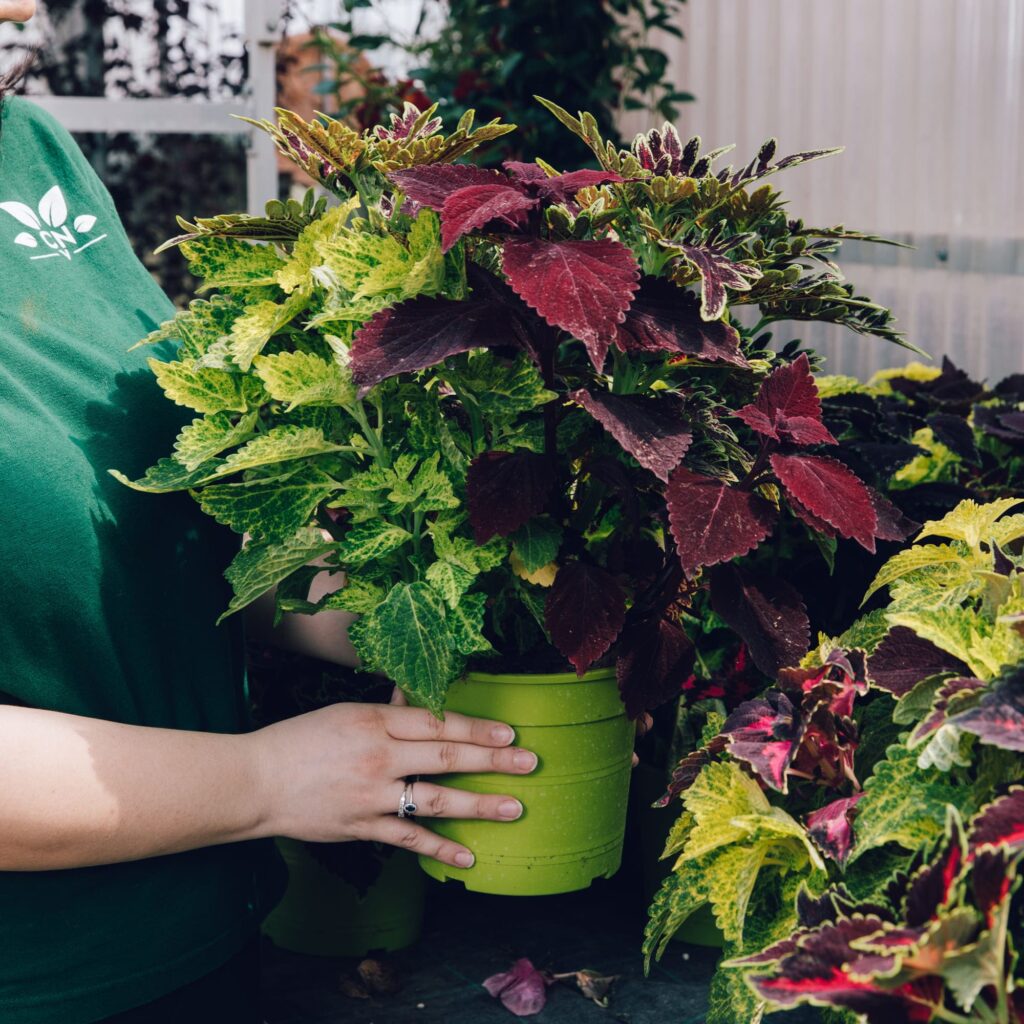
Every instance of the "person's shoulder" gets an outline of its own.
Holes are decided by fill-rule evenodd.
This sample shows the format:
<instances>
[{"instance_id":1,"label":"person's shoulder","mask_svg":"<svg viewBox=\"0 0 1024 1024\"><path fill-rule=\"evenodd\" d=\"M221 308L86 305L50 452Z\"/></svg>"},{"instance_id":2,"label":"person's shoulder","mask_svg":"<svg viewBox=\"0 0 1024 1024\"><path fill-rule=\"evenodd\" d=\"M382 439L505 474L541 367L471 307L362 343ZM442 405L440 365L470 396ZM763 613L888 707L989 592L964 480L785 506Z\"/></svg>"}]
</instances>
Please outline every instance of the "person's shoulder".
<instances>
[{"instance_id":1,"label":"person's shoulder","mask_svg":"<svg viewBox=\"0 0 1024 1024\"><path fill-rule=\"evenodd\" d=\"M12 96L4 99L3 110L4 129L13 128L27 129L41 135L57 136L63 143L71 142L71 136L58 120L39 103L23 96Z\"/></svg>"}]
</instances>

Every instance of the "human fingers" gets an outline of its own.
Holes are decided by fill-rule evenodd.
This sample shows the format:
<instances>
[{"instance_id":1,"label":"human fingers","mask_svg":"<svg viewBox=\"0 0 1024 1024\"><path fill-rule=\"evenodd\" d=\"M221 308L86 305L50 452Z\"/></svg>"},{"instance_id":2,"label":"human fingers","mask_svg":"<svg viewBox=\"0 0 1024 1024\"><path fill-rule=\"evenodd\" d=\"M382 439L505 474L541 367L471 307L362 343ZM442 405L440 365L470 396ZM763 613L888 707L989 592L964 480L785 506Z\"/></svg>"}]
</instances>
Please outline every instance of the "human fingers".
<instances>
[{"instance_id":1,"label":"human fingers","mask_svg":"<svg viewBox=\"0 0 1024 1024\"><path fill-rule=\"evenodd\" d=\"M503 723L476 718L454 713L447 713L443 721L424 709L407 707L394 707L388 711L385 720L385 728L393 739L412 741L437 741L453 743L469 743L486 747L506 747L513 741L515 734L511 727Z\"/></svg>"},{"instance_id":2,"label":"human fingers","mask_svg":"<svg viewBox=\"0 0 1024 1024\"><path fill-rule=\"evenodd\" d=\"M389 703L393 706L408 706L408 701L404 692L396 685L393 690Z\"/></svg>"},{"instance_id":3,"label":"human fingers","mask_svg":"<svg viewBox=\"0 0 1024 1024\"><path fill-rule=\"evenodd\" d=\"M381 817L366 838L405 849L437 860L443 863L462 868L472 867L474 856L466 847L443 838L435 833L406 819L400 819L396 817Z\"/></svg>"},{"instance_id":4,"label":"human fingers","mask_svg":"<svg viewBox=\"0 0 1024 1024\"><path fill-rule=\"evenodd\" d=\"M523 807L519 800L507 795L481 794L421 781L409 784L408 791L409 799L415 804L417 817L426 817L512 821L518 819L523 814Z\"/></svg>"},{"instance_id":5,"label":"human fingers","mask_svg":"<svg viewBox=\"0 0 1024 1024\"><path fill-rule=\"evenodd\" d=\"M516 775L528 774L536 768L538 761L535 753L519 748L491 748L465 743L440 741L436 742L410 742L398 744L395 753L395 762L399 775L432 775L454 773L500 773Z\"/></svg>"}]
</instances>

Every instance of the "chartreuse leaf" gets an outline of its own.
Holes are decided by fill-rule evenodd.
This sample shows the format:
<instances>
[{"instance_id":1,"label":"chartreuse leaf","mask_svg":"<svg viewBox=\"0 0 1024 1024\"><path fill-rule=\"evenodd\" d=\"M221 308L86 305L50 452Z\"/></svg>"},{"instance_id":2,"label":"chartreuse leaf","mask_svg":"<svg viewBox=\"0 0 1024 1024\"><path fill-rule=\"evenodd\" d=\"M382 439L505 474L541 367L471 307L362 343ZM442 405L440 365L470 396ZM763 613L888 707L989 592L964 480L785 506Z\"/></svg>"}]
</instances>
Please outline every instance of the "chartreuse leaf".
<instances>
[{"instance_id":1,"label":"chartreuse leaf","mask_svg":"<svg viewBox=\"0 0 1024 1024\"><path fill-rule=\"evenodd\" d=\"M771 808L760 786L734 764L725 762L709 764L701 773L684 797L684 804L695 819L695 825L690 834L683 856L688 860L697 858L718 848L742 839L749 833L746 828L732 821L739 816L768 814Z\"/></svg>"},{"instance_id":2,"label":"chartreuse leaf","mask_svg":"<svg viewBox=\"0 0 1024 1024\"><path fill-rule=\"evenodd\" d=\"M201 290L263 286L274 285L277 274L284 262L272 246L264 244L254 244L238 238L208 236L191 240L182 244L179 249L187 259L190 271L202 281Z\"/></svg>"},{"instance_id":3,"label":"chartreuse leaf","mask_svg":"<svg viewBox=\"0 0 1024 1024\"><path fill-rule=\"evenodd\" d=\"M462 597L475 578L476 574L452 562L441 560L430 563L426 571L426 579L443 598L448 605L453 609L457 607Z\"/></svg>"},{"instance_id":4,"label":"chartreuse leaf","mask_svg":"<svg viewBox=\"0 0 1024 1024\"><path fill-rule=\"evenodd\" d=\"M255 539L282 539L306 524L318 505L337 490L338 485L330 476L311 464L303 464L288 473L236 483L214 484L194 493L203 511L238 533L248 533Z\"/></svg>"},{"instance_id":5,"label":"chartreuse leaf","mask_svg":"<svg viewBox=\"0 0 1024 1024\"><path fill-rule=\"evenodd\" d=\"M440 466L440 453L436 452L421 462L414 475L407 478L398 478L387 495L388 500L398 507L407 507L417 512L439 511L459 507L459 501L455 495L452 482Z\"/></svg>"},{"instance_id":6,"label":"chartreuse leaf","mask_svg":"<svg viewBox=\"0 0 1024 1024\"><path fill-rule=\"evenodd\" d=\"M165 458L160 460L137 481L132 481L119 471L114 469L107 470L113 477L123 484L135 490L148 493L166 493L191 488L211 478L222 462L218 459L212 459L191 470L173 458Z\"/></svg>"},{"instance_id":7,"label":"chartreuse leaf","mask_svg":"<svg viewBox=\"0 0 1024 1024\"><path fill-rule=\"evenodd\" d=\"M338 548L339 561L344 565L359 566L383 557L396 550L412 538L412 534L403 528L382 519L375 519L355 524L347 531Z\"/></svg>"},{"instance_id":8,"label":"chartreuse leaf","mask_svg":"<svg viewBox=\"0 0 1024 1024\"><path fill-rule=\"evenodd\" d=\"M346 578L346 585L339 590L332 593L324 600L322 606L325 609L344 610L359 614L366 614L371 612L382 603L386 595L386 589L378 583L357 574L349 573Z\"/></svg>"},{"instance_id":9,"label":"chartreuse leaf","mask_svg":"<svg viewBox=\"0 0 1024 1024\"><path fill-rule=\"evenodd\" d=\"M148 363L165 395L177 405L184 406L205 414L224 412L246 412L249 406L241 377L223 370L210 368L197 368L185 362L162 362L151 358Z\"/></svg>"},{"instance_id":10,"label":"chartreuse leaf","mask_svg":"<svg viewBox=\"0 0 1024 1024\"><path fill-rule=\"evenodd\" d=\"M449 684L461 673L463 661L456 651L455 639L446 619L446 609L441 597L424 582L404 583L395 584L381 604L361 620L361 628L351 634L354 646L365 664L381 672L395 682L418 703L440 716L443 711L445 697Z\"/></svg>"},{"instance_id":11,"label":"chartreuse leaf","mask_svg":"<svg viewBox=\"0 0 1024 1024\"><path fill-rule=\"evenodd\" d=\"M253 435L259 412L255 410L236 419L226 411L195 419L179 433L174 445L174 458L191 471L226 449L231 448L249 439Z\"/></svg>"},{"instance_id":12,"label":"chartreuse leaf","mask_svg":"<svg viewBox=\"0 0 1024 1024\"><path fill-rule=\"evenodd\" d=\"M447 617L454 639L456 650L464 655L492 653L494 649L483 633L483 623L486 600L486 595L482 593L472 593L464 595L455 607L449 609Z\"/></svg>"},{"instance_id":13,"label":"chartreuse leaf","mask_svg":"<svg viewBox=\"0 0 1024 1024\"><path fill-rule=\"evenodd\" d=\"M223 465L217 471L218 477L239 471L338 451L339 446L327 440L319 428L282 424L255 438L227 457Z\"/></svg>"},{"instance_id":14,"label":"chartreuse leaf","mask_svg":"<svg viewBox=\"0 0 1024 1024\"><path fill-rule=\"evenodd\" d=\"M347 406L355 402L355 391L350 372L335 360L328 361L310 353L295 351L266 356L255 356L254 363L255 371L274 400L288 403L288 412L299 406Z\"/></svg>"},{"instance_id":15,"label":"chartreuse leaf","mask_svg":"<svg viewBox=\"0 0 1024 1024\"><path fill-rule=\"evenodd\" d=\"M236 300L227 296L215 295L210 300L194 299L187 309L178 311L174 316L133 346L131 350L166 341L180 341L179 359L196 359L203 355L213 344L229 334L232 324L244 307Z\"/></svg>"},{"instance_id":16,"label":"chartreuse leaf","mask_svg":"<svg viewBox=\"0 0 1024 1024\"><path fill-rule=\"evenodd\" d=\"M934 570L942 570L941 583L946 586L970 582L974 573L972 563L978 563L978 568L983 567L974 553L969 553L959 546L947 544L914 545L902 551L888 560L878 572L865 594L862 605L879 589L901 579L909 577L912 582L927 582L928 578L936 576Z\"/></svg>"},{"instance_id":17,"label":"chartreuse leaf","mask_svg":"<svg viewBox=\"0 0 1024 1024\"><path fill-rule=\"evenodd\" d=\"M1005 512L1021 503L1022 498L1003 498L980 505L970 499L963 500L950 512L940 520L926 522L915 541L932 536L964 541L970 547L976 549L982 541L988 541L996 531L996 522Z\"/></svg>"},{"instance_id":18,"label":"chartreuse leaf","mask_svg":"<svg viewBox=\"0 0 1024 1024\"><path fill-rule=\"evenodd\" d=\"M534 573L548 565L556 558L562 539L562 527L549 516L538 516L528 521L512 535L513 551L520 560L527 572Z\"/></svg>"},{"instance_id":19,"label":"chartreuse leaf","mask_svg":"<svg viewBox=\"0 0 1024 1024\"><path fill-rule=\"evenodd\" d=\"M872 775L865 783L863 798L859 801L854 826L855 843L850 859L851 863L868 851L892 842L912 851L943 833L947 805L953 804L967 817L975 808L971 803L971 791L965 787L953 784L945 774L933 768L923 769L918 766L916 753L897 743L888 749L886 759L876 764Z\"/></svg>"},{"instance_id":20,"label":"chartreuse leaf","mask_svg":"<svg viewBox=\"0 0 1024 1024\"><path fill-rule=\"evenodd\" d=\"M665 878L650 907L642 946L645 962L645 970L649 970L652 959L660 959L672 938L690 916L709 902L708 877L701 871L701 861L690 862L675 870Z\"/></svg>"},{"instance_id":21,"label":"chartreuse leaf","mask_svg":"<svg viewBox=\"0 0 1024 1024\"><path fill-rule=\"evenodd\" d=\"M360 206L359 196L354 196L347 201L330 208L321 216L305 226L296 241L290 256L277 272L276 281L285 293L310 293L315 285L314 268L322 263L321 246L330 242L344 230L344 225L351 213Z\"/></svg>"},{"instance_id":22,"label":"chartreuse leaf","mask_svg":"<svg viewBox=\"0 0 1024 1024\"><path fill-rule=\"evenodd\" d=\"M243 371L249 370L256 355L260 353L269 340L291 322L307 305L307 295L297 291L282 303L271 300L263 300L248 307L244 313L235 320L230 333L229 348L235 363Z\"/></svg>"},{"instance_id":23,"label":"chartreuse leaf","mask_svg":"<svg viewBox=\"0 0 1024 1024\"><path fill-rule=\"evenodd\" d=\"M248 605L299 568L329 552L334 546L333 542L326 540L317 527L302 527L293 535L277 542L249 543L239 551L225 572L226 577L233 587L234 595L227 609L218 622Z\"/></svg>"}]
</instances>

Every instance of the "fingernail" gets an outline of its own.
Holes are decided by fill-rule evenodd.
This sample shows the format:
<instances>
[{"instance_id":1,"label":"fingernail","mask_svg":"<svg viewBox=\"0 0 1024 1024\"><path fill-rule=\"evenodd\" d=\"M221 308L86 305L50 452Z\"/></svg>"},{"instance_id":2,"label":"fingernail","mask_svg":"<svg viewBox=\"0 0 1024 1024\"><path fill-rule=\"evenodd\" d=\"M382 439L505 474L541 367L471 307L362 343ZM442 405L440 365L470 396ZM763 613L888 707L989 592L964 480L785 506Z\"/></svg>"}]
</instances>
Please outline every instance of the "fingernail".
<instances>
[{"instance_id":1,"label":"fingernail","mask_svg":"<svg viewBox=\"0 0 1024 1024\"><path fill-rule=\"evenodd\" d=\"M455 855L455 862L458 867L468 868L472 866L474 862L474 855L466 850Z\"/></svg>"},{"instance_id":2,"label":"fingernail","mask_svg":"<svg viewBox=\"0 0 1024 1024\"><path fill-rule=\"evenodd\" d=\"M514 767L520 770L528 772L533 770L536 766L538 762L537 756L531 752L523 750L518 750L513 757L513 763Z\"/></svg>"},{"instance_id":3,"label":"fingernail","mask_svg":"<svg viewBox=\"0 0 1024 1024\"><path fill-rule=\"evenodd\" d=\"M495 741L502 744L508 744L514 739L515 735L514 731L509 725L499 724L492 729L492 736Z\"/></svg>"},{"instance_id":4,"label":"fingernail","mask_svg":"<svg viewBox=\"0 0 1024 1024\"><path fill-rule=\"evenodd\" d=\"M503 818L513 820L518 818L522 815L523 809L519 801L514 799L509 799L501 802L498 806L499 815Z\"/></svg>"}]
</instances>

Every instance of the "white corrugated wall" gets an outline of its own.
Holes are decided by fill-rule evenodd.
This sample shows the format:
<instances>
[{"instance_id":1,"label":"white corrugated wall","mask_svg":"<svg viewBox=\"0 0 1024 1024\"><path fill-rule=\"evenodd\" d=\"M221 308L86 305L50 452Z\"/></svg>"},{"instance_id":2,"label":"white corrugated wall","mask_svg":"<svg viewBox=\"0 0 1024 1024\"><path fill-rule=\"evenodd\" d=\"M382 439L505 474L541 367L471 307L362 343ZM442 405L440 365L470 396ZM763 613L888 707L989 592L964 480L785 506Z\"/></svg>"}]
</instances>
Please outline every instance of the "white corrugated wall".
<instances>
[{"instance_id":1,"label":"white corrugated wall","mask_svg":"<svg viewBox=\"0 0 1024 1024\"><path fill-rule=\"evenodd\" d=\"M788 194L792 213L818 225L840 224L915 242L917 252L850 244L840 262L858 288L893 307L909 339L938 358L945 352L968 370L992 379L1024 367L1024 0L688 0L682 16L685 41L667 40L675 81L699 98L681 109L680 131L700 134L708 146L737 142L736 160L747 160L766 137L778 136L781 153L840 144L847 148L842 155L787 172L772 180ZM912 358L898 348L832 328L781 325L780 335L805 337L829 356L829 370L860 374Z\"/></svg>"}]
</instances>

